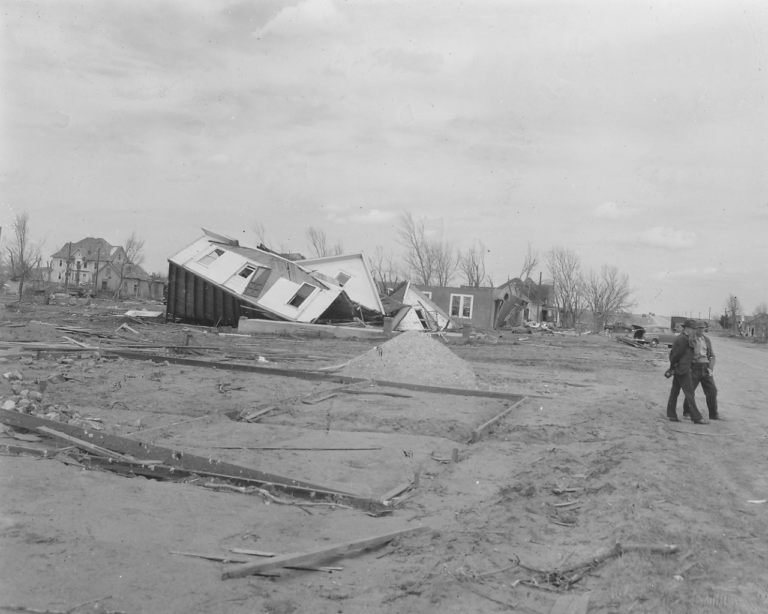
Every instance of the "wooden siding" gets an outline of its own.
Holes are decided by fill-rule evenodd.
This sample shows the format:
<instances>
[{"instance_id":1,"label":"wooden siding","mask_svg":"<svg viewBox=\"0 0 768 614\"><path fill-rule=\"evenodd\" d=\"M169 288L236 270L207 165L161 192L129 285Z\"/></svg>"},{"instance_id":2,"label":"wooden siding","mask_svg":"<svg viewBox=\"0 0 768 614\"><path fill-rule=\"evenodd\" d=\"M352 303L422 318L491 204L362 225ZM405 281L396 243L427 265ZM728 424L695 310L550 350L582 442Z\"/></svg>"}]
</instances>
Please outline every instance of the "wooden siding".
<instances>
[{"instance_id":1,"label":"wooden siding","mask_svg":"<svg viewBox=\"0 0 768 614\"><path fill-rule=\"evenodd\" d=\"M169 267L169 280L167 304L167 320L172 321L178 319L186 323L213 326L228 326L237 327L241 314L243 302L236 296L199 276L170 262Z\"/></svg>"}]
</instances>

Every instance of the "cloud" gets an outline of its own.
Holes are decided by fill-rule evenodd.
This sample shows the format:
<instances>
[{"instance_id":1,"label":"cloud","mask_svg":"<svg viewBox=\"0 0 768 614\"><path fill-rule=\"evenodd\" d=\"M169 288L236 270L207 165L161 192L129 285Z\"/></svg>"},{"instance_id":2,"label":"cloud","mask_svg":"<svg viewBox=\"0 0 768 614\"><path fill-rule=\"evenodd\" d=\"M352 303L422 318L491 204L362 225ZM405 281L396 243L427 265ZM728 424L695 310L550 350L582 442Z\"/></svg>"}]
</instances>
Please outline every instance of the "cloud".
<instances>
[{"instance_id":1,"label":"cloud","mask_svg":"<svg viewBox=\"0 0 768 614\"><path fill-rule=\"evenodd\" d=\"M386 224L391 222L398 216L397 212L378 210L380 209L371 209L364 212L352 212L348 214L338 213L332 210L327 216L329 221L340 224L359 224L363 225L382 224ZM335 207L329 207L329 209L339 209Z\"/></svg>"},{"instance_id":2,"label":"cloud","mask_svg":"<svg viewBox=\"0 0 768 614\"><path fill-rule=\"evenodd\" d=\"M707 279L718 273L719 269L715 267L700 268L702 269L696 268L684 269L676 271L664 271L656 273L651 276L655 279L666 280L692 280Z\"/></svg>"},{"instance_id":3,"label":"cloud","mask_svg":"<svg viewBox=\"0 0 768 614\"><path fill-rule=\"evenodd\" d=\"M634 209L621 208L613 202L606 202L597 206L593 211L593 215L598 218L617 219L630 216L634 213Z\"/></svg>"},{"instance_id":4,"label":"cloud","mask_svg":"<svg viewBox=\"0 0 768 614\"><path fill-rule=\"evenodd\" d=\"M439 53L431 52L411 52L400 49L389 48L391 49L380 49L373 52L374 56L379 63L387 65L396 71L430 74L439 71L443 63L443 58Z\"/></svg>"},{"instance_id":5,"label":"cloud","mask_svg":"<svg viewBox=\"0 0 768 614\"><path fill-rule=\"evenodd\" d=\"M643 232L638 235L640 242L653 247L659 247L671 250L681 250L693 248L695 241L695 233L683 230L677 230L670 228L658 226Z\"/></svg>"},{"instance_id":6,"label":"cloud","mask_svg":"<svg viewBox=\"0 0 768 614\"><path fill-rule=\"evenodd\" d=\"M271 20L252 34L256 38L262 38L269 34L277 36L294 37L311 37L321 34L347 30L349 26L345 18L337 8L332 0L307 0L299 5L284 8Z\"/></svg>"}]
</instances>

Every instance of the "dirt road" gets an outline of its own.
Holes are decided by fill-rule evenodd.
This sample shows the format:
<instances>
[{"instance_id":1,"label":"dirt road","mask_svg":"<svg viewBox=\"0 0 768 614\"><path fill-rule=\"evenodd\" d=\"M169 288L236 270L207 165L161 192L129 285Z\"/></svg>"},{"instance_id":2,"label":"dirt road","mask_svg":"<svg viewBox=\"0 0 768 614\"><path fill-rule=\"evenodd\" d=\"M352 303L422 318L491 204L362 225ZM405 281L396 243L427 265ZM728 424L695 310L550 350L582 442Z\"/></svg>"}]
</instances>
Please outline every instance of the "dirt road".
<instances>
[{"instance_id":1,"label":"dirt road","mask_svg":"<svg viewBox=\"0 0 768 614\"><path fill-rule=\"evenodd\" d=\"M254 425L231 421L225 413L324 389L334 384L194 367L109 358L109 349L130 342L164 346L180 345L185 334L180 326L131 324L140 337L114 332L118 319L104 307L74 313L40 306L1 316L0 340L10 341L0 372L21 371L25 382L50 381L44 399L102 422L108 432L375 497L420 473L420 486L389 515L373 518L356 509L282 505L263 497L201 489L199 480L160 481L81 469L72 451L50 460L3 454L0 461L0 606L76 614L198 612L246 613L469 612L557 612L573 599L573 612L675 614L768 612L768 503L751 503L768 499L766 383L768 351L733 339L714 337L723 421L703 427L665 421L664 412L670 382L663 377L667 350L637 350L603 336L573 337L505 334L466 346L448 344L479 376L479 387L528 396L488 437L468 444L471 430L506 408L499 400L408 391L403 397L343 395L312 405L296 403ZM370 551L325 562L344 569L330 573L282 569L279 576L221 580L230 564L175 553L234 557L233 547L284 554L419 526L430 531ZM336 364L372 349L369 342L224 337L197 331L195 343L213 348L198 358L231 363L229 356L260 351L298 370ZM618 542L626 545L676 544L680 551L672 555L635 552L609 560L570 585L536 570L554 571ZM99 357L72 355L68 362L22 350L17 342L61 341L61 331L36 322L77 324L91 331L75 338L100 345ZM9 381L0 379L0 405L14 395ZM22 444L6 431L0 444ZM459 463L447 462L456 448Z\"/></svg>"}]
</instances>

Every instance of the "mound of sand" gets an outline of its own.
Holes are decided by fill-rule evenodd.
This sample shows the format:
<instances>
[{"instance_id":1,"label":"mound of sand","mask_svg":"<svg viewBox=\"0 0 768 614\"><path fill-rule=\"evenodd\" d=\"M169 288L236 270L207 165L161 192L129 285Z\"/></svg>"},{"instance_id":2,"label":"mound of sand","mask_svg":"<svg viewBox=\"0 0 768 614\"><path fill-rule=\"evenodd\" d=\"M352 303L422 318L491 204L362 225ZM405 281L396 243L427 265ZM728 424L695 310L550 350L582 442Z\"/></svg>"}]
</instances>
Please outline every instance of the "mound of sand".
<instances>
[{"instance_id":1,"label":"mound of sand","mask_svg":"<svg viewBox=\"0 0 768 614\"><path fill-rule=\"evenodd\" d=\"M472 368L467 362L457 356L439 341L426 334L415 331L408 331L400 334L392 339L351 360L339 373L347 376L397 382L466 389L477 389L477 377Z\"/></svg>"}]
</instances>

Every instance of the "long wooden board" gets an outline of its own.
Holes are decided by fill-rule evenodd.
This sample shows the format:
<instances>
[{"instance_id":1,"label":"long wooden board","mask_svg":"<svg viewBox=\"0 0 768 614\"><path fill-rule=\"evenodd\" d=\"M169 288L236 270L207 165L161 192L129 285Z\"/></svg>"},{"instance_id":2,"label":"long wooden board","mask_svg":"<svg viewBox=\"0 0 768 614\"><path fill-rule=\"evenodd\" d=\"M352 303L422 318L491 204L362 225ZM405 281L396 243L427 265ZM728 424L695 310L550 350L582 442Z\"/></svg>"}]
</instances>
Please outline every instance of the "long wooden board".
<instances>
[{"instance_id":1,"label":"long wooden board","mask_svg":"<svg viewBox=\"0 0 768 614\"><path fill-rule=\"evenodd\" d=\"M508 414L527 400L527 396L523 398L496 416L486 422L472 432L470 443L475 443L488 433L490 430Z\"/></svg>"},{"instance_id":2,"label":"long wooden board","mask_svg":"<svg viewBox=\"0 0 768 614\"><path fill-rule=\"evenodd\" d=\"M333 545L309 552L288 554L246 564L223 572L222 579L239 578L262 572L289 566L313 565L324 560L335 558L353 552L385 544L398 537L415 534L430 529L422 526L362 539Z\"/></svg>"},{"instance_id":3,"label":"long wooden board","mask_svg":"<svg viewBox=\"0 0 768 614\"><path fill-rule=\"evenodd\" d=\"M122 455L130 456L137 462L152 460L172 468L232 481L240 480L249 485L273 486L281 491L294 496L305 498L331 499L340 503L371 511L381 511L382 506L380 502L356 494L309 482L276 475L210 458L203 457L127 438L57 422L18 412L0 409L0 423L35 431L40 427L45 427ZM138 473L140 469L134 468L132 473Z\"/></svg>"},{"instance_id":4,"label":"long wooden board","mask_svg":"<svg viewBox=\"0 0 768 614\"><path fill-rule=\"evenodd\" d=\"M311 380L329 381L346 384L363 383L370 380L327 373L312 371L293 370L242 364L229 364L184 358L152 355L104 348L104 352L128 359L149 361L159 363L166 363L231 371L237 371L289 377ZM442 394L459 396L504 399L515 401L522 400L525 396L532 397L537 395L524 395L492 391L460 389L380 380L373 380L374 385L437 394Z\"/></svg>"}]
</instances>

